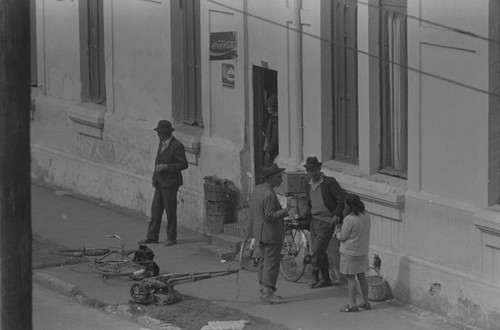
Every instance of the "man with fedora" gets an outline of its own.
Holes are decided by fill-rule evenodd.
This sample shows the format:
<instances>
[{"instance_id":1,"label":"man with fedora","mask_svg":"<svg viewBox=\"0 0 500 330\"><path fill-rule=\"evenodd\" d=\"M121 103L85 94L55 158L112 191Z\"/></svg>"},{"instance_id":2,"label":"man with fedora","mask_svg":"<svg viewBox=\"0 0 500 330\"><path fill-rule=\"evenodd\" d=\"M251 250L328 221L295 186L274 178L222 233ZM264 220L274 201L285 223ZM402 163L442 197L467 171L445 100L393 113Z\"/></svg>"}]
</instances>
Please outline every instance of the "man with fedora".
<instances>
[{"instance_id":1,"label":"man with fedora","mask_svg":"<svg viewBox=\"0 0 500 330\"><path fill-rule=\"evenodd\" d=\"M261 257L259 261L258 270L258 278L261 293L260 298L262 302L269 303L278 303L283 302L281 297L274 294L278 277L281 257L281 252L285 234L283 219L289 214L289 207L282 209L274 189L282 183L282 175L285 168L279 168L275 163L264 165L262 172L262 178L266 181L256 186L252 194L249 207L250 216L247 236L255 238L259 245Z\"/></svg>"},{"instance_id":2,"label":"man with fedora","mask_svg":"<svg viewBox=\"0 0 500 330\"><path fill-rule=\"evenodd\" d=\"M337 224L341 223L343 215L345 192L341 187L335 178L325 176L321 171L322 163L315 157L308 157L304 166L310 176L310 180L307 187L308 210L306 212L310 219L310 235L312 246L311 250L312 254L312 258L311 262L312 266L313 278L309 285L312 288L318 288L331 286L332 282L330 277L328 256L326 252L328 248ZM339 277L338 265L334 265L334 274L338 283ZM338 253L339 244L337 244L336 252Z\"/></svg>"},{"instance_id":3,"label":"man with fedora","mask_svg":"<svg viewBox=\"0 0 500 330\"><path fill-rule=\"evenodd\" d=\"M148 228L146 239L139 241L138 244L145 244L158 243L159 235L163 212L167 214L167 240L164 246L170 246L177 243L177 192L179 188L183 183L181 171L188 167L184 145L171 134L174 130L170 121L166 120L160 120L155 130L159 138L159 145L155 162L155 167L152 179L152 184L155 190L151 208L151 219Z\"/></svg>"}]
</instances>

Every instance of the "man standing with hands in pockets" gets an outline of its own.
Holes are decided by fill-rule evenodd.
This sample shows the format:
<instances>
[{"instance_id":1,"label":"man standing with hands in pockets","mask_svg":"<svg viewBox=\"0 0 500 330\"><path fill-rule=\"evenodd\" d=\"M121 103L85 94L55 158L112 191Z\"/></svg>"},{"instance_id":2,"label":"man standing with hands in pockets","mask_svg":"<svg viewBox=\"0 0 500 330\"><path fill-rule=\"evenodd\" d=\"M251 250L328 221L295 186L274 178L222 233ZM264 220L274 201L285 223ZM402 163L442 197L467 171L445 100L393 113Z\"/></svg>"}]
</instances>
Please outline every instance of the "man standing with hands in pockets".
<instances>
[{"instance_id":1,"label":"man standing with hands in pockets","mask_svg":"<svg viewBox=\"0 0 500 330\"><path fill-rule=\"evenodd\" d=\"M309 174L311 178L307 186L308 202L308 209L306 214L310 219L310 234L312 245L312 260L313 278L309 285L312 288L319 288L331 286L332 282L329 273L329 263L326 251L329 245L335 230L336 225L341 223L343 215L345 192L340 186L335 178L325 176L321 171L322 163L315 157L308 157L304 166ZM334 276L339 276L338 265L334 265L335 272ZM336 252L338 253L338 243Z\"/></svg>"}]
</instances>

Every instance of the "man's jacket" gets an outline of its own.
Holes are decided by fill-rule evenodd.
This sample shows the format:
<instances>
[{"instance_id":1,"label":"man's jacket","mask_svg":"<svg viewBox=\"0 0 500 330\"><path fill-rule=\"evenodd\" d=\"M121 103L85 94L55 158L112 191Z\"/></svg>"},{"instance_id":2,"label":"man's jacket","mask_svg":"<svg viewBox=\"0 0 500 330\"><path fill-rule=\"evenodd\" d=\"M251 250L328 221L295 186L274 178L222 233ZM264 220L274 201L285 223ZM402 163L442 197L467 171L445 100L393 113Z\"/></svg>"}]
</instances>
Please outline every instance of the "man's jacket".
<instances>
[{"instance_id":1,"label":"man's jacket","mask_svg":"<svg viewBox=\"0 0 500 330\"><path fill-rule=\"evenodd\" d=\"M346 193L339 184L335 178L331 177L324 176L324 181L320 185L321 193L324 205L333 215L337 215L342 223L343 218L344 202ZM307 184L307 197L309 209L308 210L308 216L310 216L311 203L309 194L310 192L310 184Z\"/></svg>"},{"instance_id":2,"label":"man's jacket","mask_svg":"<svg viewBox=\"0 0 500 330\"><path fill-rule=\"evenodd\" d=\"M255 187L253 192L249 207L249 223L247 229L247 237L252 237L256 239L256 241L268 244L282 244L285 236L285 232L283 218L288 215L288 211L282 209L275 192L270 184L265 182Z\"/></svg>"},{"instance_id":3,"label":"man's jacket","mask_svg":"<svg viewBox=\"0 0 500 330\"><path fill-rule=\"evenodd\" d=\"M155 162L155 166L159 164L167 164L167 169L154 172L152 180L155 187L159 187L173 189L178 189L183 183L181 171L188 167L184 145L173 136L169 145L162 153L162 145L160 141Z\"/></svg>"}]
</instances>

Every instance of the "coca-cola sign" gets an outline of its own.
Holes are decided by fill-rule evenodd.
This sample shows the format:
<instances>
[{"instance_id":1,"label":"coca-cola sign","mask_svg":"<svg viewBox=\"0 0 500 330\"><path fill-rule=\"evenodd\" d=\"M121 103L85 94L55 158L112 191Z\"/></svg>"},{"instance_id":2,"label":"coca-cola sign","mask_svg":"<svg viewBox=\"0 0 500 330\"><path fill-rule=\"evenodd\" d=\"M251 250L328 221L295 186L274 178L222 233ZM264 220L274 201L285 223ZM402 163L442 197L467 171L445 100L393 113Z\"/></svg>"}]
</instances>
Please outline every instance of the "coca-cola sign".
<instances>
[{"instance_id":1,"label":"coca-cola sign","mask_svg":"<svg viewBox=\"0 0 500 330\"><path fill-rule=\"evenodd\" d=\"M210 60L212 61L216 60L237 59L237 40L236 36L237 34L236 30L231 32L215 32L210 34Z\"/></svg>"}]
</instances>

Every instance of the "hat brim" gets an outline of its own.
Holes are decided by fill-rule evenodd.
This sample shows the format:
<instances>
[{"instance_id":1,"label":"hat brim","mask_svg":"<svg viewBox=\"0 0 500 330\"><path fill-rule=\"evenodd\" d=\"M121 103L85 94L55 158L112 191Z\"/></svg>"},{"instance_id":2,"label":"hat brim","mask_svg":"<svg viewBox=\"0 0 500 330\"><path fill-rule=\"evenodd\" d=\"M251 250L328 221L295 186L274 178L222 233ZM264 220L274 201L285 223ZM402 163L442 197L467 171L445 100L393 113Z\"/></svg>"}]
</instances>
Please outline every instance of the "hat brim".
<instances>
[{"instance_id":1,"label":"hat brim","mask_svg":"<svg viewBox=\"0 0 500 330\"><path fill-rule=\"evenodd\" d=\"M162 129L154 128L155 131L162 133L166 133L171 132L175 130L174 128L168 129Z\"/></svg>"},{"instance_id":2,"label":"hat brim","mask_svg":"<svg viewBox=\"0 0 500 330\"><path fill-rule=\"evenodd\" d=\"M283 168L278 168L273 171L262 176L262 178L266 178L270 176L278 173L283 172L287 169Z\"/></svg>"},{"instance_id":3,"label":"hat brim","mask_svg":"<svg viewBox=\"0 0 500 330\"><path fill-rule=\"evenodd\" d=\"M306 164L305 163L304 168L306 168L306 170L310 170L314 169L321 168L322 164L321 161L320 163L313 165Z\"/></svg>"}]
</instances>

